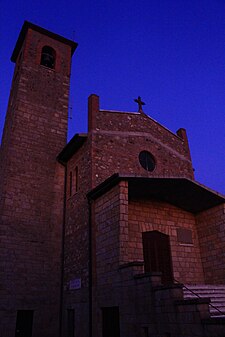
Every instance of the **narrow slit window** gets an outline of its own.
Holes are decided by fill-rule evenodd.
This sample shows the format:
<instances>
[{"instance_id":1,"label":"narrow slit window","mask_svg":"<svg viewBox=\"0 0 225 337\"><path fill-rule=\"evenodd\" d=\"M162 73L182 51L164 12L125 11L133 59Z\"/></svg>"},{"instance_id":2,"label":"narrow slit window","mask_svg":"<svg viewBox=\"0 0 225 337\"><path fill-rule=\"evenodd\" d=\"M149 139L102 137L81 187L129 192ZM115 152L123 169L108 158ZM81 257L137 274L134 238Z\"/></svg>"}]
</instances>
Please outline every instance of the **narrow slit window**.
<instances>
[{"instance_id":1,"label":"narrow slit window","mask_svg":"<svg viewBox=\"0 0 225 337\"><path fill-rule=\"evenodd\" d=\"M69 178L69 196L72 196L73 182L73 176L72 171L70 171Z\"/></svg>"},{"instance_id":2,"label":"narrow slit window","mask_svg":"<svg viewBox=\"0 0 225 337\"><path fill-rule=\"evenodd\" d=\"M76 165L75 170L71 171L70 171L68 179L69 180L68 183L68 189L69 197L70 197L75 194L78 190L79 186L79 181L78 168Z\"/></svg>"},{"instance_id":3,"label":"narrow slit window","mask_svg":"<svg viewBox=\"0 0 225 337\"><path fill-rule=\"evenodd\" d=\"M56 53L54 49L48 46L44 46L42 49L41 58L41 65L42 65L51 69L54 69L55 67Z\"/></svg>"},{"instance_id":4,"label":"narrow slit window","mask_svg":"<svg viewBox=\"0 0 225 337\"><path fill-rule=\"evenodd\" d=\"M75 172L75 192L79 191L78 190L78 168L76 165Z\"/></svg>"}]
</instances>

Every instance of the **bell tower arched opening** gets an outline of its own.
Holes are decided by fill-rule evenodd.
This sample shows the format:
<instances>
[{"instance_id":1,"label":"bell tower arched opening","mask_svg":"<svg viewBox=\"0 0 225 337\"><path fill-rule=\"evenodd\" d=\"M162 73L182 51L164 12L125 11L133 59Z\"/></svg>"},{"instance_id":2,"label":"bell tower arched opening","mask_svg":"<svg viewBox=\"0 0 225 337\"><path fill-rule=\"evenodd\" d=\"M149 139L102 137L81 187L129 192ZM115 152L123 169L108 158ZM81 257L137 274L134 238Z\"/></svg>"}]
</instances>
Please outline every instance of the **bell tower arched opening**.
<instances>
[{"instance_id":1,"label":"bell tower arched opening","mask_svg":"<svg viewBox=\"0 0 225 337\"><path fill-rule=\"evenodd\" d=\"M41 65L42 65L51 69L54 69L55 67L56 53L54 49L52 47L48 46L44 46L42 49L41 58Z\"/></svg>"}]
</instances>

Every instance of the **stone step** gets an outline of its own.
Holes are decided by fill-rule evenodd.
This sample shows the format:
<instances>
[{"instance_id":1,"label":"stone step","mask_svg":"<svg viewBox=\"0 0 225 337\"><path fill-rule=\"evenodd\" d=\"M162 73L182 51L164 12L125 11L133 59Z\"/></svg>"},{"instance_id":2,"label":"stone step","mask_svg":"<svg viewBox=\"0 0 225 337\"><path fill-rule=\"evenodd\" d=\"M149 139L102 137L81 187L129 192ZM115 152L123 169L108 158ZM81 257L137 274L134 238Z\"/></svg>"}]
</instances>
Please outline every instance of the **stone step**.
<instances>
[{"instance_id":1,"label":"stone step","mask_svg":"<svg viewBox=\"0 0 225 337\"><path fill-rule=\"evenodd\" d=\"M221 306L221 304L213 303L211 302L212 305L213 306L217 308L221 311L224 311L225 313L225 306L224 302ZM212 307L212 310L214 310L214 308Z\"/></svg>"},{"instance_id":2,"label":"stone step","mask_svg":"<svg viewBox=\"0 0 225 337\"><path fill-rule=\"evenodd\" d=\"M225 314L225 307L224 306L222 307L215 306L215 308L211 306L210 312L213 312L218 313L218 309L217 311L218 308L219 310L220 311Z\"/></svg>"},{"instance_id":3,"label":"stone step","mask_svg":"<svg viewBox=\"0 0 225 337\"><path fill-rule=\"evenodd\" d=\"M215 317L219 316L220 317L225 316L225 286L221 285L184 285L189 289L183 288L184 299L188 299L195 298L199 296L202 298L210 298L211 302L209 307L211 316Z\"/></svg>"},{"instance_id":4,"label":"stone step","mask_svg":"<svg viewBox=\"0 0 225 337\"><path fill-rule=\"evenodd\" d=\"M185 284L185 286L186 286L194 288L206 288L210 289L216 288L220 289L218 288L224 288L225 290L225 284Z\"/></svg>"},{"instance_id":5,"label":"stone step","mask_svg":"<svg viewBox=\"0 0 225 337\"><path fill-rule=\"evenodd\" d=\"M225 294L218 293L204 292L206 293L198 292L197 291L193 294L192 292L185 292L184 290L183 294L184 292L185 297L191 297L191 298L199 296L204 297L208 297L210 294L210 297L217 299L219 299L224 300L225 298ZM197 295L195 295L196 293Z\"/></svg>"},{"instance_id":6,"label":"stone step","mask_svg":"<svg viewBox=\"0 0 225 337\"><path fill-rule=\"evenodd\" d=\"M193 295L195 294L200 294L206 296L209 294L215 297L225 297L225 287L224 289L222 288L199 288L195 287L187 286L188 288L187 290L184 286L183 291L185 295L195 296Z\"/></svg>"},{"instance_id":7,"label":"stone step","mask_svg":"<svg viewBox=\"0 0 225 337\"><path fill-rule=\"evenodd\" d=\"M199 286L185 285L187 288L193 291L198 291L207 292L205 291L214 292L218 292L225 293L225 287L223 286L218 287L216 286L212 287L206 286L208 287ZM185 288L184 286L184 290L188 290Z\"/></svg>"},{"instance_id":8,"label":"stone step","mask_svg":"<svg viewBox=\"0 0 225 337\"><path fill-rule=\"evenodd\" d=\"M205 293L220 294L225 295L225 290L217 289L200 289L194 288L196 289L189 288L189 290L188 290L184 288L183 287L183 291L186 292L190 292L199 293L199 292L204 294Z\"/></svg>"}]
</instances>

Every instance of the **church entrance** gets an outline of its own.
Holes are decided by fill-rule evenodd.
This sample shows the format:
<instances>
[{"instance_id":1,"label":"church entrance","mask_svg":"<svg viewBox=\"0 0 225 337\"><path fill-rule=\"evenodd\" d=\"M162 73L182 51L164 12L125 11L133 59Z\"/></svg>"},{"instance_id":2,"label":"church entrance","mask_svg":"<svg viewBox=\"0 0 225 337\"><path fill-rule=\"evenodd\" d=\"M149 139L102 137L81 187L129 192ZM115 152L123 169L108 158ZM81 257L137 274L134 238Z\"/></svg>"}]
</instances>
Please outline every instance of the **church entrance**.
<instances>
[{"instance_id":1,"label":"church entrance","mask_svg":"<svg viewBox=\"0 0 225 337\"><path fill-rule=\"evenodd\" d=\"M142 233L143 248L144 260L144 264L145 272L162 272L162 283L164 284L173 283L173 277L172 262L169 236L160 232L156 231L151 231Z\"/></svg>"}]
</instances>

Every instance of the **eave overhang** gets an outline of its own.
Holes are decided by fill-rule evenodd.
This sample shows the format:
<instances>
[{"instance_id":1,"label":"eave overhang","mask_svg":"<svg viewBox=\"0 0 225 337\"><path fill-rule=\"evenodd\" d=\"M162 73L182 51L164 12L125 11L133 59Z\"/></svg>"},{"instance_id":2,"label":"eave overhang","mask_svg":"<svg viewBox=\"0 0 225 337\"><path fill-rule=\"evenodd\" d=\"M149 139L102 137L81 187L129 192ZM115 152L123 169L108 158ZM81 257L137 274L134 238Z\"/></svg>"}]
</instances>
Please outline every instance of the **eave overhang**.
<instances>
[{"instance_id":1,"label":"eave overhang","mask_svg":"<svg viewBox=\"0 0 225 337\"><path fill-rule=\"evenodd\" d=\"M60 35L56 34L41 27L27 21L24 21L24 23L21 30L14 49L12 54L11 59L12 62L16 62L17 57L19 52L20 51L24 40L26 35L29 28L42 34L46 35L51 38L59 41L71 47L71 56L72 56L78 44L75 42L71 40L65 38Z\"/></svg>"},{"instance_id":2,"label":"eave overhang","mask_svg":"<svg viewBox=\"0 0 225 337\"><path fill-rule=\"evenodd\" d=\"M94 200L109 190L123 180L128 181L128 191L129 199L148 199L169 203L189 212L194 213L198 213L221 204L225 202L225 196L222 195L208 188L203 185L186 178L169 177L169 178L154 178L135 176L127 176L115 174L109 178L88 193L88 198Z\"/></svg>"},{"instance_id":3,"label":"eave overhang","mask_svg":"<svg viewBox=\"0 0 225 337\"><path fill-rule=\"evenodd\" d=\"M87 134L86 133L83 133L79 134L75 134L75 135L63 149L59 154L57 157L57 159L60 163L64 164L68 162L68 161L78 149L82 147L87 138Z\"/></svg>"}]
</instances>

